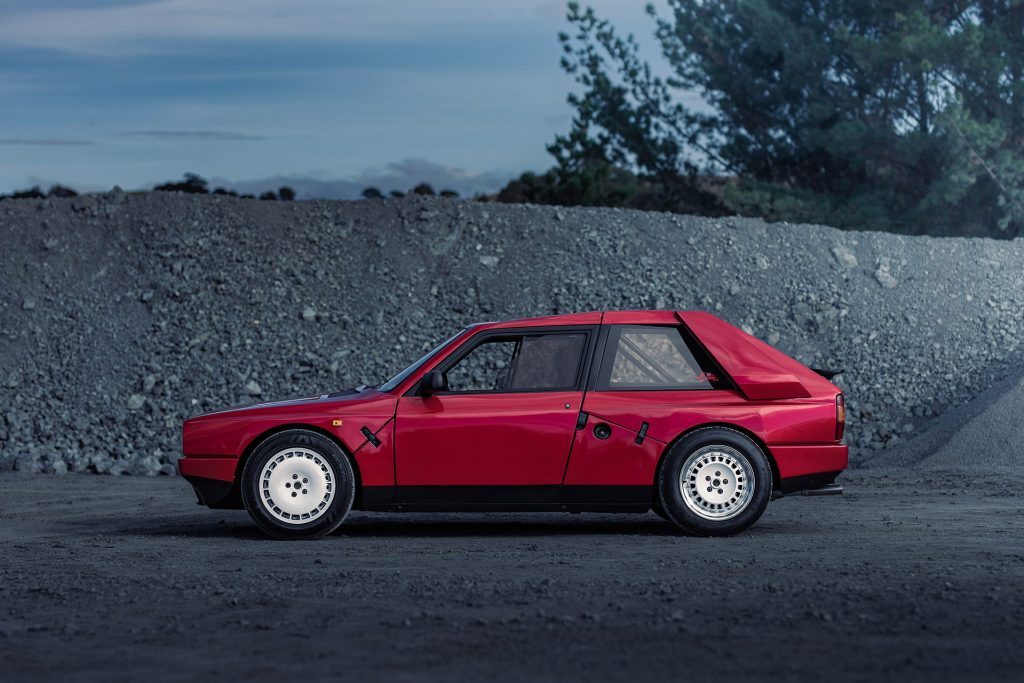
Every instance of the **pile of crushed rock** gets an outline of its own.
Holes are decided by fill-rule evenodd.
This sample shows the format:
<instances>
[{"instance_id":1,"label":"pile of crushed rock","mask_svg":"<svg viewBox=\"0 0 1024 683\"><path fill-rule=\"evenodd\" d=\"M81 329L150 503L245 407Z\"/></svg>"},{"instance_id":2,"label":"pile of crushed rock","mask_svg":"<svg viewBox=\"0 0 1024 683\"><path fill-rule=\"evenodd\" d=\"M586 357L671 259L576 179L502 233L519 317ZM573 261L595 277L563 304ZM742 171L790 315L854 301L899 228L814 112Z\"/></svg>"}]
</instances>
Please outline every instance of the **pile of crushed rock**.
<instances>
[{"instance_id":1,"label":"pile of crushed rock","mask_svg":"<svg viewBox=\"0 0 1024 683\"><path fill-rule=\"evenodd\" d=\"M3 201L0 211L0 469L50 472L173 473L184 417L239 403L307 395L381 380L468 322L596 309L654 308L710 310L812 366L839 367L850 413L849 437L855 463L904 444L939 416L971 400L1021 363L1024 316L1024 241L914 237L730 218L720 219L613 209L501 205L422 197L358 201L261 202L228 197L115 192L65 199Z\"/></svg>"}]
</instances>

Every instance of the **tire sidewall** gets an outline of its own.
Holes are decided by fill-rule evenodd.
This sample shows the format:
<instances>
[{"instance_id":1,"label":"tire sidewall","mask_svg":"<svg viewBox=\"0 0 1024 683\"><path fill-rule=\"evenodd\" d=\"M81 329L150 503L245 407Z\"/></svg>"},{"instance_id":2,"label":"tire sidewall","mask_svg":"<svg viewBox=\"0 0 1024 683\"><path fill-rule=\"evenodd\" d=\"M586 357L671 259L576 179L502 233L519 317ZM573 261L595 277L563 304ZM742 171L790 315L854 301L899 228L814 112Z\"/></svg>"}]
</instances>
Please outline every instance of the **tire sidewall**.
<instances>
[{"instance_id":1,"label":"tire sidewall","mask_svg":"<svg viewBox=\"0 0 1024 683\"><path fill-rule=\"evenodd\" d=\"M288 540L313 539L329 534L340 525L351 508L355 495L355 476L348 458L338 445L326 436L310 430L292 429L268 436L254 449L243 470L241 484L242 499L245 507L254 521L263 531L276 538ZM260 498L259 479L265 465L275 454L290 447L300 447L312 450L324 458L333 471L335 482L335 493L330 504L318 519L302 524L289 524L274 517L264 506Z\"/></svg>"},{"instance_id":2,"label":"tire sidewall","mask_svg":"<svg viewBox=\"0 0 1024 683\"><path fill-rule=\"evenodd\" d=\"M706 427L690 433L670 448L659 469L658 494L662 508L670 520L684 530L695 535L708 536L730 535L745 530L760 518L771 497L773 481L771 468L767 456L755 442L739 431L723 427ZM744 455L752 467L755 483L753 495L748 505L738 516L725 520L708 520L686 507L678 484L682 468L689 455L699 448L709 445L724 445L734 448Z\"/></svg>"}]
</instances>

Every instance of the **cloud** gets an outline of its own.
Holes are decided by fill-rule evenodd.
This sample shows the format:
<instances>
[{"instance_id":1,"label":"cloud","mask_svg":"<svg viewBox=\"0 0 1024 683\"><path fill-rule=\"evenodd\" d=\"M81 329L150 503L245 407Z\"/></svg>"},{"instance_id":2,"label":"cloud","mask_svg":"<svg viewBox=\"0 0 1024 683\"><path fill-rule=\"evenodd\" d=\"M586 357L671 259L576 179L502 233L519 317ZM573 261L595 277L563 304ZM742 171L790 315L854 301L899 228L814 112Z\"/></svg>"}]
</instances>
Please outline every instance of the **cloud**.
<instances>
[{"instance_id":1,"label":"cloud","mask_svg":"<svg viewBox=\"0 0 1024 683\"><path fill-rule=\"evenodd\" d=\"M84 146L96 144L93 141L80 139L66 138L0 138L0 145L15 145L38 146Z\"/></svg>"},{"instance_id":2,"label":"cloud","mask_svg":"<svg viewBox=\"0 0 1024 683\"><path fill-rule=\"evenodd\" d=\"M338 179L328 179L297 175L282 175L261 179L235 182L221 178L213 178L210 185L229 187L244 193L256 193L286 185L292 187L301 199L353 199L361 197L362 191L368 187L375 187L385 193L395 190L406 192L421 182L429 183L436 191L453 190L465 198L480 193L490 193L499 189L518 173L494 170L482 172L473 172L444 165L424 159L412 158L387 164L383 169L368 169L353 177Z\"/></svg>"},{"instance_id":3,"label":"cloud","mask_svg":"<svg viewBox=\"0 0 1024 683\"><path fill-rule=\"evenodd\" d=\"M217 141L258 141L265 140L265 137L242 133L226 131L182 130L137 130L126 132L128 136L167 140L194 140Z\"/></svg>"},{"instance_id":4,"label":"cloud","mask_svg":"<svg viewBox=\"0 0 1024 683\"><path fill-rule=\"evenodd\" d=\"M289 3L272 0L153 0L149 2L100 2L80 7L69 7L64 3L48 4L20 3L22 9L6 12L0 27L0 44L26 46L86 54L107 55L156 53L166 51L169 41L220 40L351 40L373 35L384 41L404 41L427 34L438 34L457 26L499 26L510 21L537 22L536 8L527 3L493 3L476 0L395 0L383 3L343 3L336 0L295 0Z\"/></svg>"}]
</instances>

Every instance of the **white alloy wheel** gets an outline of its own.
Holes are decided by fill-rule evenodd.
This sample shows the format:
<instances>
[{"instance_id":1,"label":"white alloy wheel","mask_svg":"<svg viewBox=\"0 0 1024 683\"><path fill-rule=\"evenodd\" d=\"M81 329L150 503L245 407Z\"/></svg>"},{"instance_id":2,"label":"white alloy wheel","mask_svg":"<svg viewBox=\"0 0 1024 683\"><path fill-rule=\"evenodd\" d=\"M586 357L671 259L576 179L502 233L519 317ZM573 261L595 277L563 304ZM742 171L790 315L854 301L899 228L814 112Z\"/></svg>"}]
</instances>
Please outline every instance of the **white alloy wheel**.
<instances>
[{"instance_id":1,"label":"white alloy wheel","mask_svg":"<svg viewBox=\"0 0 1024 683\"><path fill-rule=\"evenodd\" d=\"M331 503L336 491L336 476L330 462L315 451L302 447L290 447L279 451L269 458L262 470L259 479L259 499L265 510L275 518L288 524L299 525L318 519Z\"/></svg>"},{"instance_id":2,"label":"white alloy wheel","mask_svg":"<svg viewBox=\"0 0 1024 683\"><path fill-rule=\"evenodd\" d=\"M748 460L738 449L722 444L702 446L690 454L680 472L679 485L681 496L687 508L701 518L712 521L728 520L742 513L752 500L756 483L753 468Z\"/></svg>"}]
</instances>

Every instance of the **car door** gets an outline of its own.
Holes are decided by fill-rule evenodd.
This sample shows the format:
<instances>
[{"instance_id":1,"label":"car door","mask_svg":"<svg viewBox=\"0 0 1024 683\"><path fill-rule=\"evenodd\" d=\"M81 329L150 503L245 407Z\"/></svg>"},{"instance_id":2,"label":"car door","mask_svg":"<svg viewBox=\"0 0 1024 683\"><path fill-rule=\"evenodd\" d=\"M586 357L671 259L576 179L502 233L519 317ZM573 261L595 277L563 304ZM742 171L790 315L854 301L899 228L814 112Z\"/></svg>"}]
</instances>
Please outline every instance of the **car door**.
<instances>
[{"instance_id":1,"label":"car door","mask_svg":"<svg viewBox=\"0 0 1024 683\"><path fill-rule=\"evenodd\" d=\"M565 479L566 486L651 485L662 450L678 434L689 426L713 420L716 414L738 415L735 411L745 409L745 400L726 389L716 365L696 344L689 341L680 325L612 324L605 327L604 348L599 368L595 368L583 407L588 419L577 433Z\"/></svg>"},{"instance_id":2,"label":"car door","mask_svg":"<svg viewBox=\"0 0 1024 683\"><path fill-rule=\"evenodd\" d=\"M437 368L445 376L444 390L422 397L415 388L400 399L396 417L396 478L399 500L409 499L413 487L480 487L467 493L495 501L495 487L556 487L561 485L583 396L584 375L596 335L596 327L571 327L484 331L467 342L465 347Z\"/></svg>"}]
</instances>

